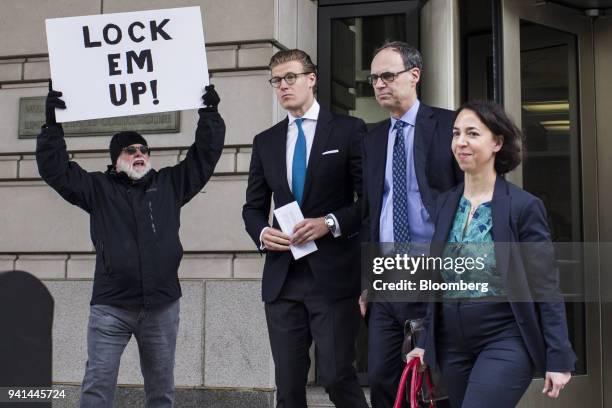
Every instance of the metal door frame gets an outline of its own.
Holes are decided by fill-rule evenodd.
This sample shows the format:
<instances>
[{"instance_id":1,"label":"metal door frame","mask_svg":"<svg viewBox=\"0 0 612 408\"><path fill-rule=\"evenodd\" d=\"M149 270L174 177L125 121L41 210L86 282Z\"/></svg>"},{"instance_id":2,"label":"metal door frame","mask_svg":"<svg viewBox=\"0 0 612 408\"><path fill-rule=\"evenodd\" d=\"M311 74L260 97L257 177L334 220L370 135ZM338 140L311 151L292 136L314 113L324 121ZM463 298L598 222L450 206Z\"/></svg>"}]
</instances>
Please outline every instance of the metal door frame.
<instances>
[{"instance_id":1,"label":"metal door frame","mask_svg":"<svg viewBox=\"0 0 612 408\"><path fill-rule=\"evenodd\" d=\"M576 35L578 56L578 90L580 142L581 155L583 234L585 242L599 242L597 155L594 64L593 30L591 20L582 13L547 2L537 2L533 0L502 0L503 82L503 100L505 108L520 126L521 116L520 20L524 20ZM601 349L601 301L585 303L586 356L587 374L575 376L563 392L559 400L554 401L542 396L543 380L539 379L533 381L520 406L555 407L555 408L581 406L588 407L603 407L603 401ZM585 259L585 295L587 299L600 299L599 284L601 279L599 259ZM522 184L522 172L520 168L508 175L508 180Z\"/></svg>"},{"instance_id":2,"label":"metal door frame","mask_svg":"<svg viewBox=\"0 0 612 408\"><path fill-rule=\"evenodd\" d=\"M318 11L317 57L318 79L317 99L326 109L330 109L331 99L331 24L333 19L355 17L365 17L394 14L406 14L408 22L411 15L420 9L422 4L420 0L409 0L378 2L375 1L371 3L349 4L326 6L319 6ZM416 33L417 39L419 34L418 17L415 24L406 26L407 38L409 38Z\"/></svg>"}]
</instances>

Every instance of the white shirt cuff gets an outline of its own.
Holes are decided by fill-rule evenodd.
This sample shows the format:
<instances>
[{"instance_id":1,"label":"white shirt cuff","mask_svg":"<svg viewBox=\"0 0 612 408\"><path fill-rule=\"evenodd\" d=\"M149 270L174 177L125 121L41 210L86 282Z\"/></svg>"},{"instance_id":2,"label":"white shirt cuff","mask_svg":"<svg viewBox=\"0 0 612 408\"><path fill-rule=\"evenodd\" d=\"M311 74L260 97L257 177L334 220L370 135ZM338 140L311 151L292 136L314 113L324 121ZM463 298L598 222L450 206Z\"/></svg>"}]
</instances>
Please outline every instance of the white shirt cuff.
<instances>
[{"instance_id":1,"label":"white shirt cuff","mask_svg":"<svg viewBox=\"0 0 612 408\"><path fill-rule=\"evenodd\" d=\"M332 217L334 221L336 226L335 231L331 234L336 238L341 236L341 230L340 225L337 219L333 213L327 214Z\"/></svg>"},{"instance_id":2,"label":"white shirt cuff","mask_svg":"<svg viewBox=\"0 0 612 408\"><path fill-rule=\"evenodd\" d=\"M261 251L267 250L262 240L263 233L264 233L266 229L271 228L269 227L264 227L261 231L259 237L260 242L260 246L259 247Z\"/></svg>"}]
</instances>

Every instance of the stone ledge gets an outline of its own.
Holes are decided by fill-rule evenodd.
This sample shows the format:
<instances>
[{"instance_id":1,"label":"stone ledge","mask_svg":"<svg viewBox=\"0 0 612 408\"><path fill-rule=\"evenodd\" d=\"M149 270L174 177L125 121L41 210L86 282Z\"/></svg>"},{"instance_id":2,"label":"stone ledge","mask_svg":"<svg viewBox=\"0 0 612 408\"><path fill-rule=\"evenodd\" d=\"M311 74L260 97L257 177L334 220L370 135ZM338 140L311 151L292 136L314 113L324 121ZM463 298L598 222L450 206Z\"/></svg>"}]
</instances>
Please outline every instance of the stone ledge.
<instances>
[{"instance_id":1,"label":"stone ledge","mask_svg":"<svg viewBox=\"0 0 612 408\"><path fill-rule=\"evenodd\" d=\"M202 254L188 254L184 255L179 268L179 279L199 279L222 278L230 278L232 274L232 255Z\"/></svg>"},{"instance_id":2,"label":"stone ledge","mask_svg":"<svg viewBox=\"0 0 612 408\"><path fill-rule=\"evenodd\" d=\"M24 73L23 80L32 80L47 79L51 77L49 62L47 61L38 61L36 62L26 62L24 65Z\"/></svg>"},{"instance_id":3,"label":"stone ledge","mask_svg":"<svg viewBox=\"0 0 612 408\"><path fill-rule=\"evenodd\" d=\"M0 88L3 89L16 89L37 88L44 88L48 87L48 81L31 82L29 81L25 82L24 80L24 82L12 83L6 83L4 84L0 82Z\"/></svg>"},{"instance_id":4,"label":"stone ledge","mask_svg":"<svg viewBox=\"0 0 612 408\"><path fill-rule=\"evenodd\" d=\"M0 156L0 178L16 178L17 176L18 163L20 156Z\"/></svg>"},{"instance_id":5,"label":"stone ledge","mask_svg":"<svg viewBox=\"0 0 612 408\"><path fill-rule=\"evenodd\" d=\"M15 269L28 272L40 279L65 279L66 275L66 255L20 255L15 262Z\"/></svg>"},{"instance_id":6,"label":"stone ledge","mask_svg":"<svg viewBox=\"0 0 612 408\"><path fill-rule=\"evenodd\" d=\"M176 388L175 406L183 408L197 408L201 407L222 408L274 408L274 390L238 389L184 388ZM115 400L115 407L144 408L144 389L140 387L128 387L120 385L117 389ZM54 401L53 408L71 408L79 406L80 385L57 384L52 387L58 390L64 390L66 398Z\"/></svg>"},{"instance_id":7,"label":"stone ledge","mask_svg":"<svg viewBox=\"0 0 612 408\"><path fill-rule=\"evenodd\" d=\"M67 279L93 279L94 275L96 255L94 254L90 254L84 255L79 254L75 255L71 255L67 261Z\"/></svg>"},{"instance_id":8,"label":"stone ledge","mask_svg":"<svg viewBox=\"0 0 612 408\"><path fill-rule=\"evenodd\" d=\"M267 67L272 56L278 49L271 44L267 43L260 44L246 44L241 46L238 53L238 68L253 67Z\"/></svg>"},{"instance_id":9,"label":"stone ledge","mask_svg":"<svg viewBox=\"0 0 612 408\"><path fill-rule=\"evenodd\" d=\"M229 46L206 47L207 62L209 70L226 69L235 69L237 66L237 51L238 47L235 45L227 45Z\"/></svg>"},{"instance_id":10,"label":"stone ledge","mask_svg":"<svg viewBox=\"0 0 612 408\"><path fill-rule=\"evenodd\" d=\"M258 254L245 254L243 255L237 255L234 261L234 271L233 278L249 278L260 279L262 278L265 256Z\"/></svg>"},{"instance_id":11,"label":"stone ledge","mask_svg":"<svg viewBox=\"0 0 612 408\"><path fill-rule=\"evenodd\" d=\"M251 158L252 148L240 148L236 158L236 170L239 172L248 172L249 170Z\"/></svg>"},{"instance_id":12,"label":"stone ledge","mask_svg":"<svg viewBox=\"0 0 612 408\"><path fill-rule=\"evenodd\" d=\"M175 405L182 408L210 407L219 408L274 408L274 390L267 390L232 388L225 389L205 388L185 388L177 387ZM115 406L137 408L144 408L144 389L140 387L131 387L119 385L116 392ZM58 400L53 403L53 408L70 408L78 406L80 390L80 386L72 384L55 384L52 389L65 391L66 399ZM309 408L334 407L323 388L310 385L307 389L307 400ZM369 388L363 388L369 403Z\"/></svg>"},{"instance_id":13,"label":"stone ledge","mask_svg":"<svg viewBox=\"0 0 612 408\"><path fill-rule=\"evenodd\" d=\"M27 62L48 62L49 60L48 56L44 56L40 57L27 57Z\"/></svg>"},{"instance_id":14,"label":"stone ledge","mask_svg":"<svg viewBox=\"0 0 612 408\"><path fill-rule=\"evenodd\" d=\"M215 168L215 173L231 173L236 171L236 167L235 163L236 159L236 149L224 149L222 154Z\"/></svg>"},{"instance_id":15,"label":"stone ledge","mask_svg":"<svg viewBox=\"0 0 612 408\"><path fill-rule=\"evenodd\" d=\"M0 271L9 271L14 270L16 256L12 255L0 255Z\"/></svg>"},{"instance_id":16,"label":"stone ledge","mask_svg":"<svg viewBox=\"0 0 612 408\"><path fill-rule=\"evenodd\" d=\"M316 386L308 386L307 389L307 403L309 408L314 408L333 407L335 406L329 399L328 395L322 387ZM366 399L370 404L370 395L369 388L362 388L366 397Z\"/></svg>"},{"instance_id":17,"label":"stone ledge","mask_svg":"<svg viewBox=\"0 0 612 408\"><path fill-rule=\"evenodd\" d=\"M18 178L40 178L40 174L39 174L37 166L35 156L24 156L19 160L18 165Z\"/></svg>"},{"instance_id":18,"label":"stone ledge","mask_svg":"<svg viewBox=\"0 0 612 408\"><path fill-rule=\"evenodd\" d=\"M0 81L18 81L22 79L22 63L0 63Z\"/></svg>"},{"instance_id":19,"label":"stone ledge","mask_svg":"<svg viewBox=\"0 0 612 408\"><path fill-rule=\"evenodd\" d=\"M0 180L5 179L40 179L39 175L36 160L34 155L26 154L20 155L6 155L0 156ZM246 149L249 153L242 153L246 148L240 148L240 152L235 148L225 148L218 163L215 168L215 174L222 174L248 172L249 168L250 156L250 148ZM76 153L71 153L71 159L77 162L87 171L105 171L110 160L107 152L80 152ZM181 149L171 150L153 151L151 154L153 167L157 169L177 164L179 160L184 160L187 150Z\"/></svg>"}]
</instances>

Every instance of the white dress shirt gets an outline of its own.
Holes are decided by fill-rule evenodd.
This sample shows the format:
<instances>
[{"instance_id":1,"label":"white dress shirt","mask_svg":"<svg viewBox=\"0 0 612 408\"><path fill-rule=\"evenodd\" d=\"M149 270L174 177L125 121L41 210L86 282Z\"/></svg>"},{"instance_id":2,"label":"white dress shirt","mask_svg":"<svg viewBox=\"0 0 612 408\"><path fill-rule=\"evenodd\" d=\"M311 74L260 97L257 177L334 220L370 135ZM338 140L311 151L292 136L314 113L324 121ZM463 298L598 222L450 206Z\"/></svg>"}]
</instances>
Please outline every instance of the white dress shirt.
<instances>
[{"instance_id":1,"label":"white dress shirt","mask_svg":"<svg viewBox=\"0 0 612 408\"><path fill-rule=\"evenodd\" d=\"M302 117L302 127L306 141L306 162L308 166L311 150L314 140L317 122L320 110L320 106L316 99L315 99L311 107L306 111ZM287 179L290 190L292 191L292 166L295 147L298 135L298 128L295 120L299 119L288 112L288 128L286 142L286 163ZM336 228L332 236L337 237L341 236L340 226L337 219L333 214L329 214L335 220ZM261 250L266 248L261 240L262 236L267 227L261 230L260 236Z\"/></svg>"}]
</instances>

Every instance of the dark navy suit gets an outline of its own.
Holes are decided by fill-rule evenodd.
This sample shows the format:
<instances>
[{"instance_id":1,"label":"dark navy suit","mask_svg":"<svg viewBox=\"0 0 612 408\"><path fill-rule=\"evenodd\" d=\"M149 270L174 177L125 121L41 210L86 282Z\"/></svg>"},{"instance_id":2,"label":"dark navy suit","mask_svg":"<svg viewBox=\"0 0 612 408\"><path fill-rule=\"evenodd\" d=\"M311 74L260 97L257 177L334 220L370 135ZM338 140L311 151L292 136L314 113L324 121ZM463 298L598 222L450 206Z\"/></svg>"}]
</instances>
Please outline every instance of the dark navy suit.
<instances>
[{"instance_id":1,"label":"dark navy suit","mask_svg":"<svg viewBox=\"0 0 612 408\"><path fill-rule=\"evenodd\" d=\"M342 233L338 238L329 233L315 241L318 250L295 262L291 252L267 251L262 280L262 293L275 368L278 408L307 408L305 389L310 363L309 349L313 339L316 346L318 380L325 388L335 406L345 408L366 408L367 404L354 370L355 340L359 329L360 319L357 299L359 295L359 249L361 178L361 144L366 127L360 119L335 114L320 108L307 168L303 198L300 207L305 218L314 218L334 213ZM246 229L256 245L261 248L260 235L263 228L268 226L272 199L276 209L296 200L287 179L286 148L289 122L287 118L255 137L254 141L243 215ZM273 227L280 228L274 216Z\"/></svg>"},{"instance_id":2,"label":"dark navy suit","mask_svg":"<svg viewBox=\"0 0 612 408\"><path fill-rule=\"evenodd\" d=\"M455 304L432 302L428 306L426 322L426 334L419 339L419 346L425 349L425 361L428 365L440 367L454 406L487 407L494 402L496 407L513 407L529 384L534 373L573 371L576 359L568 338L565 309L559 289L558 276L545 208L541 200L498 176L491 203L492 213L492 237L495 243L496 264L502 280L508 301L494 304L472 303L470 310L464 309L468 318L459 324L461 301ZM439 197L436 208L436 226L431 249L431 256L440 256L447 240L464 187L463 183ZM461 325L461 332L474 334L467 344L461 344L462 338L448 338L454 326ZM482 379L478 393L468 391L476 377ZM507 361L513 362L512 371L496 374ZM500 325L493 327L490 323L493 315ZM439 273L434 272L433 280L441 280ZM492 341L497 343L493 350L489 347ZM514 370L524 373L521 378Z\"/></svg>"},{"instance_id":3,"label":"dark navy suit","mask_svg":"<svg viewBox=\"0 0 612 408\"><path fill-rule=\"evenodd\" d=\"M424 317L426 307L424 303L374 302L370 304L368 322L369 331L368 376L371 388L372 407L377 408L386 408L392 406L403 366L401 358L401 347L404 335L404 323L407 319ZM416 116L414 133L413 156L416 177L422 201L429 214L433 216L437 196L463 180L463 175L452 155L451 147L454 112L449 110L431 107L421 103ZM362 200L363 220L361 237L364 243L378 243L380 236L380 219L383 200L388 140L391 121L386 119L368 133L364 140L363 159L363 196Z\"/></svg>"},{"instance_id":4,"label":"dark navy suit","mask_svg":"<svg viewBox=\"0 0 612 408\"><path fill-rule=\"evenodd\" d=\"M305 218L320 217L330 213L334 213L343 234L336 239L330 233L316 240L318 250L304 258L314 276L315 282L314 292L320 297L338 299L350 297L357 298L359 293L359 248L361 181L361 144L366 126L360 119L334 114L320 107L315 134L308 163L303 198L300 207ZM295 201L287 180L286 145L288 122L286 118L279 123L257 135L254 139L246 198L242 213L247 231L259 250L261 244L260 234L264 227L269 227L270 209L273 201L275 209ZM279 252L271 251L266 254L262 284L262 297L264 302L273 302L279 297L289 273L293 258L290 252ZM280 229L275 216L272 227ZM322 154L327 151L334 154Z\"/></svg>"}]
</instances>

